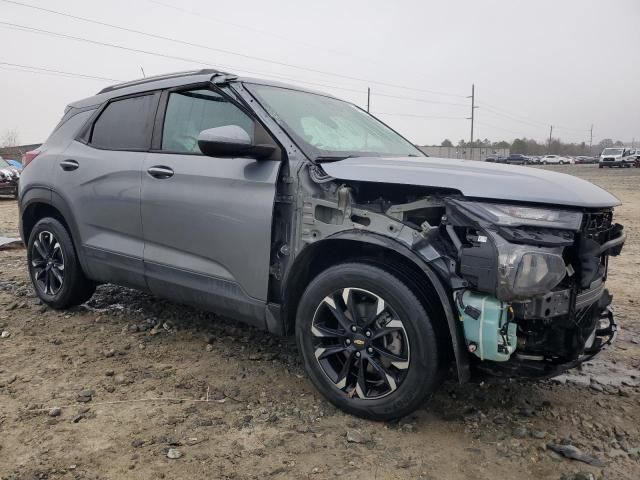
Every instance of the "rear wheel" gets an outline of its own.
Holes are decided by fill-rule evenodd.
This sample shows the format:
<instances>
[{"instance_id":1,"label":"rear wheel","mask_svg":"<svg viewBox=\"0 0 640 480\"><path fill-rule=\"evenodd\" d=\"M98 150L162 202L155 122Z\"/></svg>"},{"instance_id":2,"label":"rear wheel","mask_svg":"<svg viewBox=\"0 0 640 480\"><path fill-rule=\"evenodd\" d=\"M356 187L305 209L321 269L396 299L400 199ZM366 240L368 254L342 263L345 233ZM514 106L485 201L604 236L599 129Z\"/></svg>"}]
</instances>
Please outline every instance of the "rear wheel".
<instances>
[{"instance_id":1,"label":"rear wheel","mask_svg":"<svg viewBox=\"0 0 640 480\"><path fill-rule=\"evenodd\" d=\"M64 226L57 220L53 218L43 218L34 226L29 237L27 254L29 274L33 285L39 298L46 304L55 309L61 309L71 307L82 303L89 299L95 290L95 283L86 278L79 263L72 240Z\"/></svg>"},{"instance_id":2,"label":"rear wheel","mask_svg":"<svg viewBox=\"0 0 640 480\"><path fill-rule=\"evenodd\" d=\"M331 402L347 412L370 419L385 420L403 416L418 408L434 390L439 380L438 347L431 321L423 306L406 284L383 269L363 263L348 263L332 267L319 274L306 289L298 308L296 324L296 336L306 370L317 389Z\"/></svg>"}]
</instances>

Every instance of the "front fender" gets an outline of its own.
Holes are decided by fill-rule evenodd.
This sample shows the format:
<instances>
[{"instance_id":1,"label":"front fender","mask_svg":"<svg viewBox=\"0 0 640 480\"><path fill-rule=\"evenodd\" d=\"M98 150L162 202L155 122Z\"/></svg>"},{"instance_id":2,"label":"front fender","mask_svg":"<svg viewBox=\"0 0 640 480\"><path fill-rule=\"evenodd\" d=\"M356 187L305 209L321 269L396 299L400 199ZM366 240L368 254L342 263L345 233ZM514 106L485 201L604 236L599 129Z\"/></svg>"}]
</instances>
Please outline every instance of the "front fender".
<instances>
[{"instance_id":1,"label":"front fender","mask_svg":"<svg viewBox=\"0 0 640 480\"><path fill-rule=\"evenodd\" d=\"M458 377L461 384L470 379L470 368L461 325L454 313L452 302L452 296L448 293L448 289L427 261L403 244L389 237L361 230L349 230L340 232L313 243L330 242L334 240L353 241L373 245L391 250L414 263L426 276L437 295L445 315L452 345ZM288 282L287 278L284 283L285 289Z\"/></svg>"}]
</instances>

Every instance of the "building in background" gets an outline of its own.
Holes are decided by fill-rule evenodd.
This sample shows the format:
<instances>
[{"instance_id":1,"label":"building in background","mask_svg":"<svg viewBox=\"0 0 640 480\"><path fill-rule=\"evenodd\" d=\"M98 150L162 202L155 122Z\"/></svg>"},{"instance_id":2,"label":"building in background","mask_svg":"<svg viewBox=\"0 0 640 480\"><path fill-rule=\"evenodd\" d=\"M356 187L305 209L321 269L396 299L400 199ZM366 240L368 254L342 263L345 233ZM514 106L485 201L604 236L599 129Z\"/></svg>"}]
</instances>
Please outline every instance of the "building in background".
<instances>
[{"instance_id":1,"label":"building in background","mask_svg":"<svg viewBox=\"0 0 640 480\"><path fill-rule=\"evenodd\" d=\"M458 147L454 146L450 147L442 146L417 146L421 151L431 157L463 159L469 159L483 161L489 156L509 156L510 152L509 148L475 147Z\"/></svg>"}]
</instances>

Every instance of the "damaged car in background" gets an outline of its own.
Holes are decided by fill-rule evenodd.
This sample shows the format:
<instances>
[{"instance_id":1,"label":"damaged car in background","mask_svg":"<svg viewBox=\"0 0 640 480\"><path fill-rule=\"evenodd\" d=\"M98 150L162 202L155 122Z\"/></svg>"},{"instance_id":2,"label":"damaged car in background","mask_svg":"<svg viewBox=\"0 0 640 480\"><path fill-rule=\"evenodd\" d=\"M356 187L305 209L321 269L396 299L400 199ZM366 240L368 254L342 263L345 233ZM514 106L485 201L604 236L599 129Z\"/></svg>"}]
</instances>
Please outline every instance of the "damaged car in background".
<instances>
[{"instance_id":1,"label":"damaged car in background","mask_svg":"<svg viewBox=\"0 0 640 480\"><path fill-rule=\"evenodd\" d=\"M18 188L18 184L20 176L20 170L1 157L0 158L0 195L9 195L15 198L17 197Z\"/></svg>"},{"instance_id":2,"label":"damaged car in background","mask_svg":"<svg viewBox=\"0 0 640 480\"><path fill-rule=\"evenodd\" d=\"M277 334L295 335L308 375L315 386L332 403L352 414L374 419L398 418L416 409L434 392L451 366L461 383L469 380L476 371L509 377L542 378L553 376L594 356L613 341L617 329L606 284L610 256L619 255L626 237L622 226L614 222L613 210L621 202L607 191L572 176L530 168L427 157L399 134L357 106L334 97L268 81L244 78L211 69L144 79L106 88L95 96L70 105L56 130L40 149L29 154L20 185L21 233L28 245L29 272L42 302L59 309L85 302L100 282L116 283L225 314Z\"/></svg>"}]
</instances>

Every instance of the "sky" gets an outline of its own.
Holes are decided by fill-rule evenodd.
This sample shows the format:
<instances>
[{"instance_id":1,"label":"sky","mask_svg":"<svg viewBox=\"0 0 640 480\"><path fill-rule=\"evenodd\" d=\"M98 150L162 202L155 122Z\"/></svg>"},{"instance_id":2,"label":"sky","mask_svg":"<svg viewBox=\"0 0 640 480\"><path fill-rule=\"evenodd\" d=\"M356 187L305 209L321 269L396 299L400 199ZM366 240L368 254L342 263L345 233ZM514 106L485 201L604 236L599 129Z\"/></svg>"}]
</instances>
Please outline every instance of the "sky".
<instances>
[{"instance_id":1,"label":"sky","mask_svg":"<svg viewBox=\"0 0 640 480\"><path fill-rule=\"evenodd\" d=\"M15 131L22 144L43 142L56 124L68 103L92 95L107 85L140 77L213 66L240 75L273 79L328 93L366 108L368 87L371 91L370 111L418 145L440 144L446 137L455 143L470 136L471 85L475 83L475 138L497 140L527 137L543 141L553 124L553 137L572 142L589 142L592 124L594 144L606 137L640 144L640 0L396 0L343 0L301 1L285 0L224 2L207 0L58 0L54 2L41 0L0 1L0 140L6 131ZM74 18L23 6L29 5L79 17ZM55 74L51 71L66 72L75 76ZM55 33L83 39L63 38Z\"/></svg>"}]
</instances>

